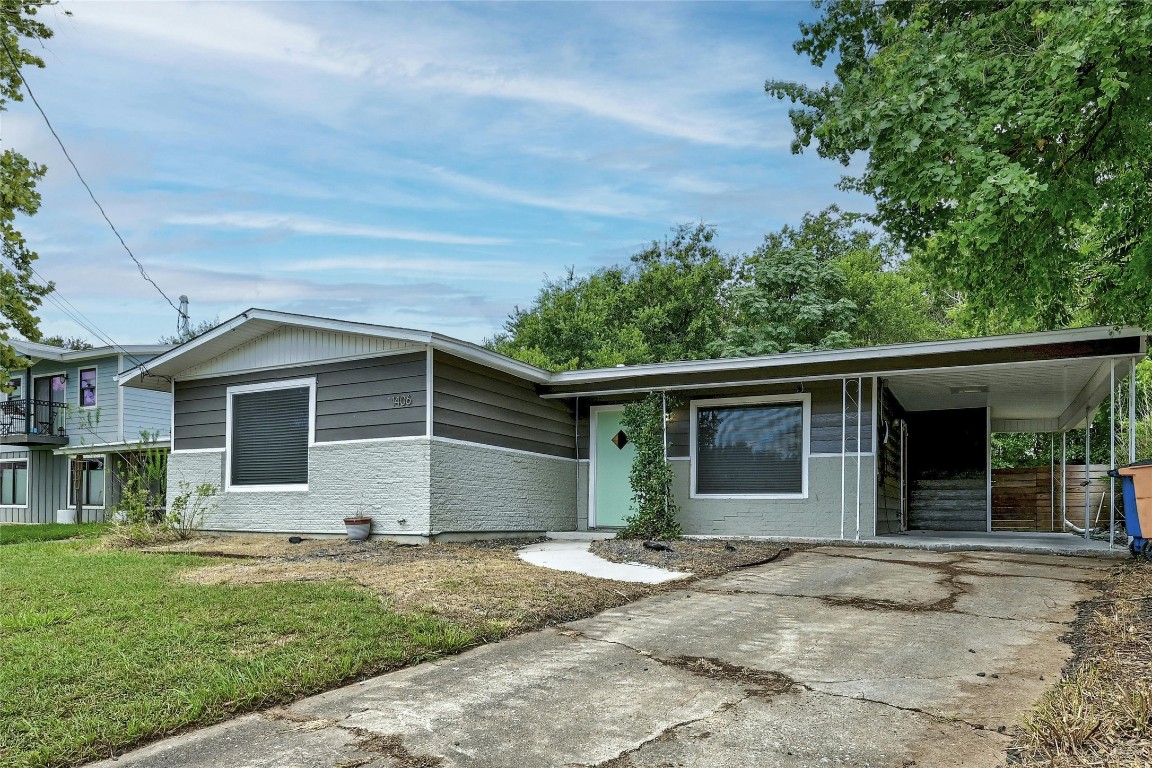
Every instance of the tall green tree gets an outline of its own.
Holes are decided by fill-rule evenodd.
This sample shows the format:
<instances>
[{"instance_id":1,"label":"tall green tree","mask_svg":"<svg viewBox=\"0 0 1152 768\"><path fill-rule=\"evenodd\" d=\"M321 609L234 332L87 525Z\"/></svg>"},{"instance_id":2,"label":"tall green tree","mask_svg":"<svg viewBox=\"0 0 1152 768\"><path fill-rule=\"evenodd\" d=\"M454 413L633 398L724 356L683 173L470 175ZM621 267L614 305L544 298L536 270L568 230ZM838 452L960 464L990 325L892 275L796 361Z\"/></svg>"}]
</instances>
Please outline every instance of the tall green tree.
<instances>
[{"instance_id":1,"label":"tall green tree","mask_svg":"<svg viewBox=\"0 0 1152 768\"><path fill-rule=\"evenodd\" d=\"M628 265L602 268L587 276L577 276L571 268L563 278L547 281L529 309L516 308L505 324L504 332L487 341L492 349L543 368L561 370L708 357L714 341L726 332L728 307L723 288L733 278L733 259L714 248L715 228L704 224L678 226L670 237L653 243L632 257Z\"/></svg>"},{"instance_id":2,"label":"tall green tree","mask_svg":"<svg viewBox=\"0 0 1152 768\"><path fill-rule=\"evenodd\" d=\"M1152 5L1144 0L888 0L816 0L822 17L803 26L795 49L819 67L834 61L835 81L820 87L769 80L766 91L799 105L789 113L795 130L794 153L814 145L822 157L863 163L861 171L842 180L842 187L872 196L876 204L875 221L909 251L919 252L934 281L964 296L976 331L993 324L1003 327L1057 327L1081 320L1152 325Z\"/></svg>"},{"instance_id":3,"label":"tall green tree","mask_svg":"<svg viewBox=\"0 0 1152 768\"><path fill-rule=\"evenodd\" d=\"M53 286L42 287L33 281L32 265L37 256L17 227L17 217L34 215L41 204L36 185L47 170L10 148L0 152L0 380L8 381L8 371L28 364L5 342L9 337L8 332L14 330L29 340L38 340L40 335L36 310ZM44 3L0 0L0 112L6 111L9 101L22 101L20 69L27 66L44 67L43 60L22 47L22 42L29 39L42 41L52 36L52 30L34 18Z\"/></svg>"},{"instance_id":4,"label":"tall green tree","mask_svg":"<svg viewBox=\"0 0 1152 768\"><path fill-rule=\"evenodd\" d=\"M716 353L723 356L760 355L854 346L868 346L942 338L956 334L948 315L949 305L930 290L921 269L903 257L884 235L858 225L861 217L833 206L817 214L806 214L798 228L788 226L765 236L763 243L741 263L738 278L731 290L732 317L727 337L715 345Z\"/></svg>"}]
</instances>

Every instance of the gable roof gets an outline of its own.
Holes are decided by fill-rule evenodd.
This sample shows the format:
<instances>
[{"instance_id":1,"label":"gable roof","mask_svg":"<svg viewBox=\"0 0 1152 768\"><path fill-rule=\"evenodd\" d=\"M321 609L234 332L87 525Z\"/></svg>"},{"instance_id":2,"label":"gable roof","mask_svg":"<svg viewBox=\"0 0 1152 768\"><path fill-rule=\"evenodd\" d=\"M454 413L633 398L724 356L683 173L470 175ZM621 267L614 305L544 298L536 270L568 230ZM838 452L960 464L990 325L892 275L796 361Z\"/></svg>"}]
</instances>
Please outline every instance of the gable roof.
<instances>
[{"instance_id":1,"label":"gable roof","mask_svg":"<svg viewBox=\"0 0 1152 768\"><path fill-rule=\"evenodd\" d=\"M432 332L252 308L142 365L124 372L117 377L122 385L150 389L167 390L169 381L191 370L204 365L246 344L286 328L313 330L356 337L404 342L421 347L431 347L538 384L549 382L551 373L494 352L482 346Z\"/></svg>"}]
</instances>

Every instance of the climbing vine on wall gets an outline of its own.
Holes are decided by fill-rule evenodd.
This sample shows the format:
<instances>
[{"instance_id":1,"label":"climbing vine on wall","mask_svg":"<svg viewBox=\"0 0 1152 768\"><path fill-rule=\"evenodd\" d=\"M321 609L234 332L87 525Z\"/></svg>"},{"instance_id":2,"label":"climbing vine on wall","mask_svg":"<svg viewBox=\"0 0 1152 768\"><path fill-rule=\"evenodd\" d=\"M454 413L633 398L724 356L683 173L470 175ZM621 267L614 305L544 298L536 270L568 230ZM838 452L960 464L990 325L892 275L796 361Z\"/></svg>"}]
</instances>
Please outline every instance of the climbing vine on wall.
<instances>
[{"instance_id":1,"label":"climbing vine on wall","mask_svg":"<svg viewBox=\"0 0 1152 768\"><path fill-rule=\"evenodd\" d=\"M629 478L633 496L634 513L627 518L625 528L618 534L622 538L639 538L655 540L675 539L682 535L681 525L676 521L678 509L673 497L672 485L674 474L665 454L665 414L671 412L676 405L672 400L664 401L664 394L652 391L643 400L627 405L622 413L622 425L629 440L636 448Z\"/></svg>"}]
</instances>

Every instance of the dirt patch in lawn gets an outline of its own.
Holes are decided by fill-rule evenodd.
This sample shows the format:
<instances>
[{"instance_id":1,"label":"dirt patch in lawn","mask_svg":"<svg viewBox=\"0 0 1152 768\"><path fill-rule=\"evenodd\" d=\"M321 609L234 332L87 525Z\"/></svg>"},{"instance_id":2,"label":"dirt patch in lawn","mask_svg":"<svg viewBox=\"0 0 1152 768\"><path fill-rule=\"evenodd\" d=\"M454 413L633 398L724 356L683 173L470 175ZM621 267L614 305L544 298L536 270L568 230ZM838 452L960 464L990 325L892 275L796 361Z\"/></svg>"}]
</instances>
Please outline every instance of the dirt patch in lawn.
<instances>
[{"instance_id":1,"label":"dirt patch in lawn","mask_svg":"<svg viewBox=\"0 0 1152 768\"><path fill-rule=\"evenodd\" d=\"M397 611L426 613L457 622L489 638L585 617L660 591L665 587L612 581L537 567L518 559L516 549L537 540L509 540L469 543L441 543L410 547L380 540L358 543L341 540L310 540L290 545L285 537L201 537L169 546L148 548L152 552L201 554L235 558L232 562L187 571L182 578L202 584L248 584L289 581L299 582L338 579L352 581L383 596Z\"/></svg>"},{"instance_id":2,"label":"dirt patch in lawn","mask_svg":"<svg viewBox=\"0 0 1152 768\"><path fill-rule=\"evenodd\" d=\"M654 549L637 540L606 539L593 542L590 552L607 560L620 563L640 563L675 571L689 572L698 577L716 576L739 568L768 563L786 556L798 545L748 540L685 539L666 542L649 542L660 548Z\"/></svg>"},{"instance_id":3,"label":"dirt patch in lawn","mask_svg":"<svg viewBox=\"0 0 1152 768\"><path fill-rule=\"evenodd\" d=\"M1152 565L1134 562L1120 566L1110 574L1101 597L1085 602L1071 632L1065 637L1075 651L1061 681L1036 704L1011 752L1012 764L1036 768L1104 768L1152 765Z\"/></svg>"}]
</instances>

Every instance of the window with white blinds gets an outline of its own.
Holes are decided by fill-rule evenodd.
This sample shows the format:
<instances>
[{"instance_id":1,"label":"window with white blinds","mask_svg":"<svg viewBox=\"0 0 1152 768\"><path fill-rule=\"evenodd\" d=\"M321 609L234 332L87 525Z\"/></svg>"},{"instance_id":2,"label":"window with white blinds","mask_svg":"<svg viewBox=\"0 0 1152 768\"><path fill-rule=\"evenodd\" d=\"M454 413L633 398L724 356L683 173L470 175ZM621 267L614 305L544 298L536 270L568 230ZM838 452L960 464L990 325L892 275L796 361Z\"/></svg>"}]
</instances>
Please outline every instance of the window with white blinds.
<instances>
[{"instance_id":1,"label":"window with white blinds","mask_svg":"<svg viewBox=\"0 0 1152 768\"><path fill-rule=\"evenodd\" d=\"M802 496L806 494L807 447L807 400L753 401L738 399L731 401L703 401L693 405L694 431L694 495L705 496Z\"/></svg>"},{"instance_id":2,"label":"window with white blinds","mask_svg":"<svg viewBox=\"0 0 1152 768\"><path fill-rule=\"evenodd\" d=\"M312 426L312 381L297 381L229 388L229 488L281 486L305 486L308 481L308 450Z\"/></svg>"}]
</instances>

